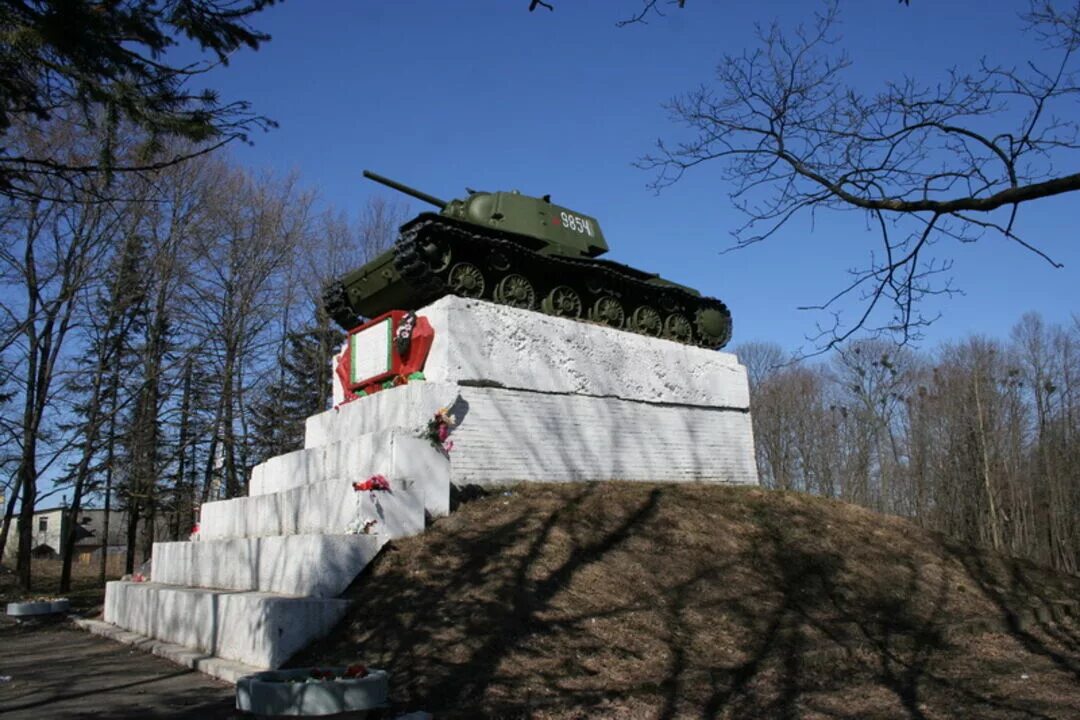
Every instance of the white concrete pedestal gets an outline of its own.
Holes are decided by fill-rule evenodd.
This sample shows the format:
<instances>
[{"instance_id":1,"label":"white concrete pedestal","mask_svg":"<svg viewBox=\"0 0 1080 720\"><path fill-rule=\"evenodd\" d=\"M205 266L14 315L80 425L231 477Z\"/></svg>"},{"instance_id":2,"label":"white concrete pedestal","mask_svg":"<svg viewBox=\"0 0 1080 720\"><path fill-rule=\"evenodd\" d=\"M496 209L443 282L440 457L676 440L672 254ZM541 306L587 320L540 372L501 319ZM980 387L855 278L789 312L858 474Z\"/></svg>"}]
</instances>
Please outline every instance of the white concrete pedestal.
<instances>
[{"instance_id":1,"label":"white concrete pedestal","mask_svg":"<svg viewBox=\"0 0 1080 720\"><path fill-rule=\"evenodd\" d=\"M423 380L379 392L307 419L304 449L269 460L253 469L248 496L203 505L199 541L154 544L152 583L114 582L107 586L104 623L87 623L88 628L152 647L156 651L232 681L247 669L276 668L301 647L329 631L345 612L346 602L337 598L389 539L423 532L426 519L449 513L450 485L493 485L520 482L628 480L757 484L746 372L733 355L483 302L449 296L421 310L436 332ZM450 458L421 435L437 409L448 406L457 419ZM391 482L391 492L356 493L352 483L382 474ZM361 515L375 520L375 535L347 534Z\"/></svg>"},{"instance_id":2,"label":"white concrete pedestal","mask_svg":"<svg viewBox=\"0 0 1080 720\"><path fill-rule=\"evenodd\" d=\"M757 484L746 370L733 355L476 300L448 296L421 310L437 333L424 372L427 381L379 392L307 419L305 446L309 449L324 447L389 426L420 432L439 407L452 407L459 424L452 432L451 483L493 485L515 482L633 480L664 482L694 481Z\"/></svg>"}]
</instances>

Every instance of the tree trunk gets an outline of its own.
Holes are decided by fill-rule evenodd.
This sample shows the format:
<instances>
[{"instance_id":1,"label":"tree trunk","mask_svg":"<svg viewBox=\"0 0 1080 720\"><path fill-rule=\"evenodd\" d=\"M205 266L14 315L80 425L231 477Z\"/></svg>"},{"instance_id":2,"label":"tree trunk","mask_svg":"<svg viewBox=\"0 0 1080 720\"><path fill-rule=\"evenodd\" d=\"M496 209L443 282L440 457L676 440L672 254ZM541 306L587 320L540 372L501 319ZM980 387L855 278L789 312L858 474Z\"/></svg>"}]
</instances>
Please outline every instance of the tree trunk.
<instances>
[{"instance_id":1,"label":"tree trunk","mask_svg":"<svg viewBox=\"0 0 1080 720\"><path fill-rule=\"evenodd\" d=\"M83 488L82 483L77 482L73 490L73 500L67 514L67 522L63 524L62 543L62 567L59 590L62 594L70 591L71 579L71 567L77 535L76 529L79 525L79 518Z\"/></svg>"},{"instance_id":2,"label":"tree trunk","mask_svg":"<svg viewBox=\"0 0 1080 720\"><path fill-rule=\"evenodd\" d=\"M172 536L174 540L186 539L184 531L193 525L194 488L189 492L185 479L187 471L187 448L190 442L190 426L193 362L189 357L185 366L182 383L183 387L181 399L176 478L174 486L175 490L175 506L173 515Z\"/></svg>"},{"instance_id":3,"label":"tree trunk","mask_svg":"<svg viewBox=\"0 0 1080 720\"><path fill-rule=\"evenodd\" d=\"M28 462L25 457L29 454L33 458L34 445L32 441L29 445L29 453L24 448L24 458L18 470L17 476L22 489L22 498L17 529L18 533L18 553L16 567L17 576L20 587L27 592L32 591L31 570L31 560L34 506L36 498L36 471L32 460Z\"/></svg>"},{"instance_id":4,"label":"tree trunk","mask_svg":"<svg viewBox=\"0 0 1080 720\"><path fill-rule=\"evenodd\" d=\"M982 466L981 471L984 488L988 504L989 526L992 544L995 550L1001 550L1002 541L997 508L991 480L988 446L979 389L980 379L977 372L974 378L974 397L976 405L976 410Z\"/></svg>"},{"instance_id":5,"label":"tree trunk","mask_svg":"<svg viewBox=\"0 0 1080 720\"><path fill-rule=\"evenodd\" d=\"M126 545L125 570L125 574L132 574L134 571L138 524L140 517L139 507L137 502L129 502L127 512Z\"/></svg>"},{"instance_id":6,"label":"tree trunk","mask_svg":"<svg viewBox=\"0 0 1080 720\"><path fill-rule=\"evenodd\" d=\"M238 497L240 493L236 468L235 449L234 414L234 376L235 354L233 349L230 345L226 350L222 390L222 417L221 428L222 446L224 466L225 494L226 499Z\"/></svg>"},{"instance_id":7,"label":"tree trunk","mask_svg":"<svg viewBox=\"0 0 1080 720\"><path fill-rule=\"evenodd\" d=\"M102 545L102 555L100 560L99 575L100 584L104 585L106 581L108 560L109 539L111 514L111 503L113 468L115 459L117 396L119 385L119 373L115 372L113 374L110 398L111 405L109 417L109 430L106 451L103 532Z\"/></svg>"},{"instance_id":8,"label":"tree trunk","mask_svg":"<svg viewBox=\"0 0 1080 720\"><path fill-rule=\"evenodd\" d=\"M13 488L12 495L6 506L2 527L0 530L0 560L3 559L11 523L14 513L14 509L20 494L20 487L19 483L15 483Z\"/></svg>"},{"instance_id":9,"label":"tree trunk","mask_svg":"<svg viewBox=\"0 0 1080 720\"><path fill-rule=\"evenodd\" d=\"M152 551L154 540L156 536L156 524L157 510L156 503L152 499L148 504L143 525L143 537L142 558L144 562L152 557Z\"/></svg>"},{"instance_id":10,"label":"tree trunk","mask_svg":"<svg viewBox=\"0 0 1080 720\"><path fill-rule=\"evenodd\" d=\"M89 477L91 462L96 450L101 419L101 382L105 369L107 357L103 356L99 362L93 377L90 403L87 412L88 418L84 428L83 451L75 475L72 501L69 512L69 520L62 541L62 565L59 592L64 593L70 590L72 556L74 550L83 494Z\"/></svg>"}]
</instances>

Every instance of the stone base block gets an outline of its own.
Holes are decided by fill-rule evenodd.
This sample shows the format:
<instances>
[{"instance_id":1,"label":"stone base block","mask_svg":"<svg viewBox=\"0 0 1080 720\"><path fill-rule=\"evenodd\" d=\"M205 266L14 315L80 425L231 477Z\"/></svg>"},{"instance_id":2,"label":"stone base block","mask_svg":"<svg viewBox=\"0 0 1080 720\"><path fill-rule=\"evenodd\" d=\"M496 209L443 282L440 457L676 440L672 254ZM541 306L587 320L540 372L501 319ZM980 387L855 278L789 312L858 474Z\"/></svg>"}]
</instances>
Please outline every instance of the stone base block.
<instances>
[{"instance_id":1,"label":"stone base block","mask_svg":"<svg viewBox=\"0 0 1080 720\"><path fill-rule=\"evenodd\" d=\"M436 494L446 494L437 505L449 507L449 473L447 469L441 478L425 478L423 483L390 476L391 490L372 493L354 491L350 477L305 484L282 492L203 504L200 513L200 541L234 538L254 538L287 535L320 534L343 535L362 518L367 517L378 520L372 531L387 539L414 535L423 531L425 526L425 500Z\"/></svg>"},{"instance_id":2,"label":"stone base block","mask_svg":"<svg viewBox=\"0 0 1080 720\"><path fill-rule=\"evenodd\" d=\"M292 655L313 640L325 635L344 615L347 605L346 600L294 597L252 592L236 592L191 588L160 584L116 581L107 583L103 621L135 633L262 669L277 669Z\"/></svg>"},{"instance_id":3,"label":"stone base block","mask_svg":"<svg viewBox=\"0 0 1080 720\"><path fill-rule=\"evenodd\" d=\"M692 481L757 484L750 413L745 409L653 403L610 397L540 392L450 383L419 382L383 391L307 419L306 446L317 448L390 425L418 432L439 407L451 406L459 422L450 437L454 443L450 465L450 481L457 485L492 485L520 481L601 481L605 480Z\"/></svg>"},{"instance_id":4,"label":"stone base block","mask_svg":"<svg viewBox=\"0 0 1080 720\"><path fill-rule=\"evenodd\" d=\"M362 480L375 474L382 474L392 479L417 480L424 478L438 478L446 473L446 458L426 441L400 430L378 430L345 439L340 442L302 450L275 457L253 468L248 495L253 496L270 494L329 479L342 478ZM448 507L440 512L437 506L428 509L438 516L448 511Z\"/></svg>"},{"instance_id":5,"label":"stone base block","mask_svg":"<svg viewBox=\"0 0 1080 720\"><path fill-rule=\"evenodd\" d=\"M153 582L194 587L328 597L338 596L377 554L386 539L377 535L288 535L290 536L154 543L152 576Z\"/></svg>"},{"instance_id":6,"label":"stone base block","mask_svg":"<svg viewBox=\"0 0 1080 720\"><path fill-rule=\"evenodd\" d=\"M423 372L430 382L481 384L551 393L612 397L645 402L746 409L750 403L745 371L733 354L682 345L675 342L479 300L447 296L418 311L430 320L436 336Z\"/></svg>"}]
</instances>

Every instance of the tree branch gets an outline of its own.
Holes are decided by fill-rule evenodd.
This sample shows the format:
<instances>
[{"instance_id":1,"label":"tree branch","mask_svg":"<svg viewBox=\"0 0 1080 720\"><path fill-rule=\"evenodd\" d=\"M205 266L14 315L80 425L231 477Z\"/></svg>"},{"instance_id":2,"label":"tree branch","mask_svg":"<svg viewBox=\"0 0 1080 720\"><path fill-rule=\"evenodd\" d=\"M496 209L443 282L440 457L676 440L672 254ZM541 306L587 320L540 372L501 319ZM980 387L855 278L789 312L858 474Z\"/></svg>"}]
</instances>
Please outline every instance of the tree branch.
<instances>
[{"instance_id":1,"label":"tree branch","mask_svg":"<svg viewBox=\"0 0 1080 720\"><path fill-rule=\"evenodd\" d=\"M656 172L651 186L659 192L706 163L719 165L735 205L748 219L735 233L735 249L768 239L804 211L852 209L866 211L874 220L885 250L884 259L854 272L855 280L825 303L809 307L831 312L840 300L867 288L862 307L850 328L833 325L830 347L860 329L897 333L905 342L926 320L916 311L921 298L955 291L938 277L951 265L922 258L937 238L971 242L989 231L997 232L1059 268L1046 252L1022 239L1016 228L1019 206L1080 190L1077 155L1080 151L1080 123L1075 119L1075 100L1080 94L1080 71L1076 58L1080 45L1080 4L1065 14L1040 0L1026 18L1026 31L1043 39L1043 54L1019 69L979 64L970 72L951 70L944 81L922 84L910 78L888 84L877 95L865 95L847 84L843 76L852 63L837 47L838 4L830 1L811 24L784 33L776 23L758 30L760 48L722 59L714 83L676 97L666 105L673 120L687 130L677 141L658 141L656 151L639 159L637 166ZM886 298L894 308L893 316L874 324Z\"/></svg>"}]
</instances>

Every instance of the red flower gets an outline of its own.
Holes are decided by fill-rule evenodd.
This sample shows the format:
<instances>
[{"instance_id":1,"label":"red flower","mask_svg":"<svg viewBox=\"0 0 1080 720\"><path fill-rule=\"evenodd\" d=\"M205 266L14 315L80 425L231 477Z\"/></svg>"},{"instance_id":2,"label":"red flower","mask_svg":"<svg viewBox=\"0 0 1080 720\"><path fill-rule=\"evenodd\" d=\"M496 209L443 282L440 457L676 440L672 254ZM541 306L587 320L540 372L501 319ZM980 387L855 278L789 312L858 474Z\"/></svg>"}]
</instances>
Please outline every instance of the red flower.
<instances>
[{"instance_id":1,"label":"red flower","mask_svg":"<svg viewBox=\"0 0 1080 720\"><path fill-rule=\"evenodd\" d=\"M363 482L353 482L353 489L358 492L365 491L374 491L376 490L389 491L390 487L389 481L382 475L374 475Z\"/></svg>"},{"instance_id":2,"label":"red flower","mask_svg":"<svg viewBox=\"0 0 1080 720\"><path fill-rule=\"evenodd\" d=\"M354 664L348 666L343 675L344 678L361 678L366 677L369 673L368 669L362 664Z\"/></svg>"}]
</instances>

